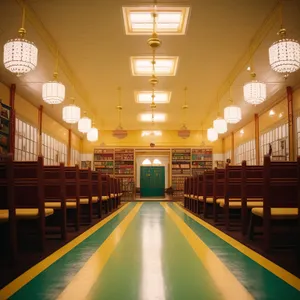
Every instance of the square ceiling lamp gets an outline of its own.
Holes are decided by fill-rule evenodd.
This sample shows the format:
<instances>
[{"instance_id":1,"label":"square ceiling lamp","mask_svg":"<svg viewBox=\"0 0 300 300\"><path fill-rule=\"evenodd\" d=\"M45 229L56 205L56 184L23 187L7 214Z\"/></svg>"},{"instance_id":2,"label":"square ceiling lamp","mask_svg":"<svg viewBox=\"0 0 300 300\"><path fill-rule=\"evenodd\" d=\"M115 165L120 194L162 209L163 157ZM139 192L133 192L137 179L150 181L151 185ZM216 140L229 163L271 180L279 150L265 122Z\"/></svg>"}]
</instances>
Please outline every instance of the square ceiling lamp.
<instances>
[{"instance_id":1,"label":"square ceiling lamp","mask_svg":"<svg viewBox=\"0 0 300 300\"><path fill-rule=\"evenodd\" d=\"M138 91L136 92L135 93L135 99L136 103L146 104L150 104L152 101L152 92L150 91ZM170 103L171 93L170 91L154 91L155 99L155 104L165 104Z\"/></svg>"},{"instance_id":2,"label":"square ceiling lamp","mask_svg":"<svg viewBox=\"0 0 300 300\"><path fill-rule=\"evenodd\" d=\"M139 120L142 122L152 122L152 113L143 113L139 115ZM154 121L155 123L160 122L165 122L166 120L166 114L162 113L154 113Z\"/></svg>"},{"instance_id":3,"label":"square ceiling lamp","mask_svg":"<svg viewBox=\"0 0 300 300\"><path fill-rule=\"evenodd\" d=\"M160 35L183 35L186 33L187 23L188 18L190 9L189 7L164 7L156 6L157 20L156 18L157 33ZM144 35L151 34L153 30L153 16L152 18L153 7L147 6L143 7L139 6L140 7L123 7L123 17L124 21L125 31L127 35Z\"/></svg>"},{"instance_id":4,"label":"square ceiling lamp","mask_svg":"<svg viewBox=\"0 0 300 300\"><path fill-rule=\"evenodd\" d=\"M157 76L175 76L176 74L178 62L178 56L156 56L155 61L156 61L155 68L155 72ZM152 56L140 56L138 57L131 57L130 59L131 63L132 75L135 76L151 76L153 72L152 60L153 60Z\"/></svg>"}]
</instances>

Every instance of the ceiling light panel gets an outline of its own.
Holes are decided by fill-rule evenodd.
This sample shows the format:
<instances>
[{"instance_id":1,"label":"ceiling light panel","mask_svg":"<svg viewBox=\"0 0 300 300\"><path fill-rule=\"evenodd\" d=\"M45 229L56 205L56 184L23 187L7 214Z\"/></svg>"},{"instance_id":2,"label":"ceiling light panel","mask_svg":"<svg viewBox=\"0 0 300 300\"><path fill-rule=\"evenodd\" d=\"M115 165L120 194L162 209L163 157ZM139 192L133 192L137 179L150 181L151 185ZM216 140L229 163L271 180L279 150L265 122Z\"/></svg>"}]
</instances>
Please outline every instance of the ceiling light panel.
<instances>
[{"instance_id":1,"label":"ceiling light panel","mask_svg":"<svg viewBox=\"0 0 300 300\"><path fill-rule=\"evenodd\" d=\"M157 17L156 21L157 23L157 34L174 35L183 35L186 33L187 23L188 18L190 9L189 7L159 7L159 5L156 9ZM123 7L123 16L125 28L126 35L140 35L151 34L153 30L153 19L152 15L153 7L145 6L147 7Z\"/></svg>"},{"instance_id":2,"label":"ceiling light panel","mask_svg":"<svg viewBox=\"0 0 300 300\"><path fill-rule=\"evenodd\" d=\"M156 61L155 68L155 72L157 76L175 76L176 74L178 62L178 56L156 56L155 61ZM141 57L132 57L130 58L131 62L131 67L133 76L151 76L153 72L152 67L152 57L150 56L143 56Z\"/></svg>"},{"instance_id":3,"label":"ceiling light panel","mask_svg":"<svg viewBox=\"0 0 300 300\"><path fill-rule=\"evenodd\" d=\"M152 92L150 91L137 91L139 92L135 92L135 100L137 103L141 103L150 104L152 101ZM154 102L157 104L161 104L170 103L171 93L172 92L166 91L155 91L154 94L155 95Z\"/></svg>"},{"instance_id":4,"label":"ceiling light panel","mask_svg":"<svg viewBox=\"0 0 300 300\"><path fill-rule=\"evenodd\" d=\"M139 120L142 122L152 122L152 113L144 113L139 115ZM165 122L166 118L166 114L162 113L154 113L154 122Z\"/></svg>"}]
</instances>

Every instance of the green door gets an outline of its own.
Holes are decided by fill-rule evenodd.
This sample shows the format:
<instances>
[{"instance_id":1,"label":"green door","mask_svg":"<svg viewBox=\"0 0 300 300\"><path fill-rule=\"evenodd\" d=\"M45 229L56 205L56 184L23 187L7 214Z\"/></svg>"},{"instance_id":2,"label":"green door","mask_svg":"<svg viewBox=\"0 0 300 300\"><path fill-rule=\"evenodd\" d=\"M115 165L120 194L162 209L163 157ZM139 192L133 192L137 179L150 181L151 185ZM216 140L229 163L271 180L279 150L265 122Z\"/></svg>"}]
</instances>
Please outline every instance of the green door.
<instances>
[{"instance_id":1,"label":"green door","mask_svg":"<svg viewBox=\"0 0 300 300\"><path fill-rule=\"evenodd\" d=\"M140 189L141 197L163 197L165 192L165 168L162 166L150 166L152 167L145 166L141 166L140 173Z\"/></svg>"}]
</instances>

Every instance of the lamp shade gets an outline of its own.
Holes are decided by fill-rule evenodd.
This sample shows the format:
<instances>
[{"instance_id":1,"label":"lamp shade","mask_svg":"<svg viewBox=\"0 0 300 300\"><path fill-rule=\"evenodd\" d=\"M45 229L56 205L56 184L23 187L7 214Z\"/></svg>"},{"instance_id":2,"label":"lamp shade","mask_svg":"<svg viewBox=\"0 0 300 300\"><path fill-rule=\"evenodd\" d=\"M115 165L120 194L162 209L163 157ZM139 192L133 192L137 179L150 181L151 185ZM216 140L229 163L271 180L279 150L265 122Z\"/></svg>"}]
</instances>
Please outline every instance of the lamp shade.
<instances>
[{"instance_id":1,"label":"lamp shade","mask_svg":"<svg viewBox=\"0 0 300 300\"><path fill-rule=\"evenodd\" d=\"M213 127L216 131L218 134L222 134L226 132L227 132L227 121L226 123L225 119L219 117L213 121Z\"/></svg>"},{"instance_id":2,"label":"lamp shade","mask_svg":"<svg viewBox=\"0 0 300 300\"><path fill-rule=\"evenodd\" d=\"M50 81L46 83L44 83L42 89L42 97L45 102L49 104L59 104L63 102L65 98L65 87L62 83L55 81Z\"/></svg>"},{"instance_id":3,"label":"lamp shade","mask_svg":"<svg viewBox=\"0 0 300 300\"><path fill-rule=\"evenodd\" d=\"M256 105L260 104L266 100L266 84L258 81L256 80L252 80L252 81L244 85L243 89L244 93L244 100L249 103L255 105Z\"/></svg>"},{"instance_id":4,"label":"lamp shade","mask_svg":"<svg viewBox=\"0 0 300 300\"><path fill-rule=\"evenodd\" d=\"M63 116L62 117L65 122L70 124L74 124L78 122L80 119L80 107L77 106L73 104L71 104L69 105L64 107L62 113Z\"/></svg>"},{"instance_id":5,"label":"lamp shade","mask_svg":"<svg viewBox=\"0 0 300 300\"><path fill-rule=\"evenodd\" d=\"M269 61L271 68L275 71L279 73L287 74L292 73L296 71L300 68L300 45L298 41L292 39L288 39L284 38L285 34L285 30L281 28L280 33L283 38L273 43L269 49Z\"/></svg>"},{"instance_id":6,"label":"lamp shade","mask_svg":"<svg viewBox=\"0 0 300 300\"><path fill-rule=\"evenodd\" d=\"M230 106L226 107L225 106L224 113L224 118L227 123L234 124L238 123L241 119L242 118L241 113L241 108L237 106L233 105Z\"/></svg>"},{"instance_id":7,"label":"lamp shade","mask_svg":"<svg viewBox=\"0 0 300 300\"><path fill-rule=\"evenodd\" d=\"M151 161L147 158L142 162L142 165L151 165Z\"/></svg>"},{"instance_id":8,"label":"lamp shade","mask_svg":"<svg viewBox=\"0 0 300 300\"><path fill-rule=\"evenodd\" d=\"M12 39L7 42L4 46L4 50L3 61L5 68L19 76L27 73L35 69L37 65L38 55L38 50L34 43L27 40L23 38L15 38L17 39Z\"/></svg>"},{"instance_id":9,"label":"lamp shade","mask_svg":"<svg viewBox=\"0 0 300 300\"><path fill-rule=\"evenodd\" d=\"M78 130L83 133L85 133L89 132L92 126L92 123L90 118L86 117L82 117L78 122Z\"/></svg>"},{"instance_id":10,"label":"lamp shade","mask_svg":"<svg viewBox=\"0 0 300 300\"><path fill-rule=\"evenodd\" d=\"M217 140L218 139L218 135L217 131L213 128L209 128L207 131L207 136L208 140L212 142Z\"/></svg>"},{"instance_id":11,"label":"lamp shade","mask_svg":"<svg viewBox=\"0 0 300 300\"><path fill-rule=\"evenodd\" d=\"M93 127L88 131L87 136L87 140L91 142L94 142L98 140L98 129L94 127Z\"/></svg>"}]
</instances>

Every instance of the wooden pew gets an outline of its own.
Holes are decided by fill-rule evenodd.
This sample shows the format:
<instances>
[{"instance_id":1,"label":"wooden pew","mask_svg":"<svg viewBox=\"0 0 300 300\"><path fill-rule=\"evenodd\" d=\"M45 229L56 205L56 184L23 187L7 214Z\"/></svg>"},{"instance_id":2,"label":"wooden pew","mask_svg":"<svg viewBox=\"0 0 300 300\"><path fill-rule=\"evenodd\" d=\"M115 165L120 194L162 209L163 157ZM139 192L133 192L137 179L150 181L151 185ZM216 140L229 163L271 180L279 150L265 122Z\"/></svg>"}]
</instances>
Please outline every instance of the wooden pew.
<instances>
[{"instance_id":1,"label":"wooden pew","mask_svg":"<svg viewBox=\"0 0 300 300\"><path fill-rule=\"evenodd\" d=\"M242 235L246 235L249 223L249 215L253 207L263 207L263 178L264 166L247 166L246 161L242 161L242 178L241 189L242 187L241 195L242 199L241 204L241 209L242 231ZM240 203L236 202L236 206L238 207Z\"/></svg>"},{"instance_id":2,"label":"wooden pew","mask_svg":"<svg viewBox=\"0 0 300 300\"><path fill-rule=\"evenodd\" d=\"M102 201L104 205L105 211L106 214L112 210L110 194L110 184L109 175L102 174L101 176L102 190Z\"/></svg>"},{"instance_id":3,"label":"wooden pew","mask_svg":"<svg viewBox=\"0 0 300 300\"><path fill-rule=\"evenodd\" d=\"M92 197L97 197L98 199L97 203L96 204L96 213L98 217L98 218L102 218L102 177L100 172L99 170L97 171L92 171L91 177L92 179Z\"/></svg>"},{"instance_id":4,"label":"wooden pew","mask_svg":"<svg viewBox=\"0 0 300 300\"><path fill-rule=\"evenodd\" d=\"M255 222L255 218L261 219L263 226L264 250L269 251L271 247L272 237L272 229L277 225L283 226L287 223L295 223L297 234L298 243L299 245L300 234L300 172L300 157L298 157L297 162L271 162L270 157L265 155L264 160L264 177L263 190L264 194L263 201L263 207L259 208L253 208L252 211L250 227L250 238L252 238Z\"/></svg>"},{"instance_id":5,"label":"wooden pew","mask_svg":"<svg viewBox=\"0 0 300 300\"><path fill-rule=\"evenodd\" d=\"M9 222L10 232L10 243L12 256L16 258L18 249L17 242L17 237L18 221L29 221L31 220L37 222L35 229L37 229L38 234L39 248L44 251L45 245L45 218L53 214L53 209L45 208L44 197L44 174L43 157L39 156L37 161L23 162L12 162L12 156L8 156L8 159L4 166L6 168L7 186L7 190L6 194L8 201L2 200L2 192L1 195L1 207L2 209L5 202L8 207L0 210L0 219L3 221L7 220ZM1 183L4 183L2 176ZM20 229L24 230L23 225ZM1 165L3 175L3 164L2 167Z\"/></svg>"},{"instance_id":6,"label":"wooden pew","mask_svg":"<svg viewBox=\"0 0 300 300\"><path fill-rule=\"evenodd\" d=\"M196 211L196 207L198 202L197 191L197 176L195 175L191 177L191 188L190 201L191 205L190 206L190 210L195 213Z\"/></svg>"},{"instance_id":7,"label":"wooden pew","mask_svg":"<svg viewBox=\"0 0 300 300\"><path fill-rule=\"evenodd\" d=\"M214 176L214 171L205 171L203 175L203 199L202 197L203 205L203 217L207 219L208 215L209 208L212 208L213 202L213 196Z\"/></svg>"},{"instance_id":8,"label":"wooden pew","mask_svg":"<svg viewBox=\"0 0 300 300\"><path fill-rule=\"evenodd\" d=\"M201 175L197 175L196 186L196 192L198 200L197 203L196 210L196 214L199 215L202 213L203 209L203 201L200 200L203 199L203 183L204 177L203 179L203 174L199 174Z\"/></svg>"},{"instance_id":9,"label":"wooden pew","mask_svg":"<svg viewBox=\"0 0 300 300\"><path fill-rule=\"evenodd\" d=\"M66 191L65 180L65 168L63 162L58 166L44 166L44 188L45 186L44 195L45 207L50 208L54 210L56 214L60 215L60 221L61 235L64 240L67 238L67 209L66 196L65 189Z\"/></svg>"},{"instance_id":10,"label":"wooden pew","mask_svg":"<svg viewBox=\"0 0 300 300\"><path fill-rule=\"evenodd\" d=\"M213 216L214 222L217 222L218 221L218 217L219 205L220 201L224 201L225 193L225 169L221 169L215 168L214 173L213 192Z\"/></svg>"}]
</instances>

